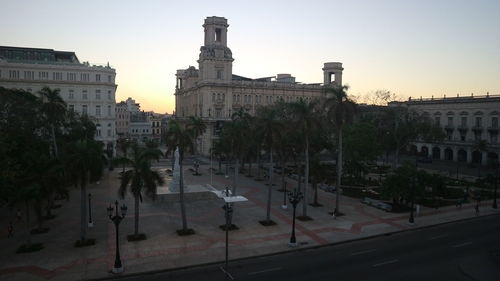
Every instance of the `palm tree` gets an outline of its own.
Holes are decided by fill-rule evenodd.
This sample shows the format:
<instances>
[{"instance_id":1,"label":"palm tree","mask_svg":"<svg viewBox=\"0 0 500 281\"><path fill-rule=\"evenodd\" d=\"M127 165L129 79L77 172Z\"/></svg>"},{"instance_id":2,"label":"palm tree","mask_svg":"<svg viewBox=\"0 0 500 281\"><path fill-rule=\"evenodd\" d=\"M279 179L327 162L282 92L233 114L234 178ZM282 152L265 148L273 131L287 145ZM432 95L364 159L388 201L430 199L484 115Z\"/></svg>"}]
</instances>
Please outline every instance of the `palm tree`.
<instances>
[{"instance_id":1,"label":"palm tree","mask_svg":"<svg viewBox=\"0 0 500 281\"><path fill-rule=\"evenodd\" d=\"M156 199L156 189L157 185L161 185L165 182L158 172L151 170L150 160L154 160L158 161L162 153L159 149L145 147L141 147L137 144L132 145L132 158L121 158L121 161L126 162L133 168L125 172L120 177L120 186L118 192L121 198L124 198L128 187L130 188L130 191L134 197L135 201L135 213L134 220L135 224L133 240L138 240L145 239L145 235L139 235L139 202L142 202L144 193L153 199Z\"/></svg>"},{"instance_id":2,"label":"palm tree","mask_svg":"<svg viewBox=\"0 0 500 281\"><path fill-rule=\"evenodd\" d=\"M311 133L314 126L319 123L321 119L318 115L317 110L317 102L318 101L314 100L308 103L301 99L299 101L295 102L289 104L290 110L292 117L292 121L296 129L303 134L304 138L304 145L305 167L305 181L303 194L304 198L302 202L303 210L302 217L307 217L307 200L308 202L307 192L309 184L309 169L310 165L309 156L309 150Z\"/></svg>"},{"instance_id":3,"label":"palm tree","mask_svg":"<svg viewBox=\"0 0 500 281\"><path fill-rule=\"evenodd\" d=\"M81 196L81 224L80 241L85 242L86 238L87 193L86 187L89 182L97 180L101 177L104 166L103 144L101 142L90 140L79 140L70 147L66 160L66 164L75 184L80 186Z\"/></svg>"},{"instance_id":4,"label":"palm tree","mask_svg":"<svg viewBox=\"0 0 500 281\"><path fill-rule=\"evenodd\" d=\"M178 234L183 235L194 234L193 230L188 228L187 224L184 197L183 169L183 163L184 153L189 151L192 152L194 146L195 134L192 130L187 128L177 120L173 120L169 122L169 127L166 135L167 151L167 155L172 152L177 148L179 149L179 153L180 177L179 190L181 210L182 222L182 229L178 230Z\"/></svg>"},{"instance_id":5,"label":"palm tree","mask_svg":"<svg viewBox=\"0 0 500 281\"><path fill-rule=\"evenodd\" d=\"M338 140L338 149L336 165L337 169L336 196L336 205L333 213L336 216L340 215L340 209L339 202L341 190L342 164L343 165L342 155L343 151L342 140L342 130L345 123L350 123L354 117L357 110L356 103L349 98L346 92L348 90L348 86L327 85L323 90L326 96L326 100L324 102L327 112L328 118L333 124L336 127Z\"/></svg>"},{"instance_id":6,"label":"palm tree","mask_svg":"<svg viewBox=\"0 0 500 281\"><path fill-rule=\"evenodd\" d=\"M186 126L187 128L192 130L194 136L194 140L196 140L204 133L206 129L206 125L200 117L192 116L190 116L188 120L188 122ZM196 150L196 146L192 149ZM194 152L192 153L197 153L195 152Z\"/></svg>"},{"instance_id":7,"label":"palm tree","mask_svg":"<svg viewBox=\"0 0 500 281\"><path fill-rule=\"evenodd\" d=\"M489 148L489 143L485 140L478 140L473 146L473 150L478 152L482 154L484 152L488 152ZM479 161L478 166L478 176L480 179L481 175L481 168L482 164L481 161Z\"/></svg>"},{"instance_id":8,"label":"palm tree","mask_svg":"<svg viewBox=\"0 0 500 281\"><path fill-rule=\"evenodd\" d=\"M66 112L66 104L59 94L61 90L57 89L52 90L48 87L43 87L39 92L40 95L43 102L42 107L42 111L46 117L48 122L50 126L52 138L54 152L54 156L58 158L58 150L55 133L55 127L59 125L62 121Z\"/></svg>"},{"instance_id":9,"label":"palm tree","mask_svg":"<svg viewBox=\"0 0 500 281\"><path fill-rule=\"evenodd\" d=\"M267 205L266 220L261 223L267 225L271 225L276 224L270 219L271 211L272 181L273 177L273 151L276 145L275 141L278 137L282 128L282 124L278 121L278 114L277 109L271 106L260 108L257 117L258 128L260 129L260 133L263 137L264 141L269 153L269 166L268 183L269 181L268 190L268 196Z\"/></svg>"},{"instance_id":10,"label":"palm tree","mask_svg":"<svg viewBox=\"0 0 500 281\"><path fill-rule=\"evenodd\" d=\"M115 161L118 163L122 163L122 173L125 173L125 166L127 162L125 159L128 159L128 150L130 147L132 143L126 139L122 138L121 138L117 140L117 147L119 151L120 151L122 155Z\"/></svg>"}]
</instances>

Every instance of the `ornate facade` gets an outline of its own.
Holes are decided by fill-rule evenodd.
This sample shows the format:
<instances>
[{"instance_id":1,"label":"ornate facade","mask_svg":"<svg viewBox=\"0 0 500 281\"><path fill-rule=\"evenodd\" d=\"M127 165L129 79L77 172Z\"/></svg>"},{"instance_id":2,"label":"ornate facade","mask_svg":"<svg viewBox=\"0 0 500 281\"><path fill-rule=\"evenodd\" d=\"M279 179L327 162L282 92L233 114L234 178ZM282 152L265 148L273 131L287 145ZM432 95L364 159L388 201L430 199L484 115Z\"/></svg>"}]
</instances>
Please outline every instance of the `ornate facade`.
<instances>
[{"instance_id":1,"label":"ornate facade","mask_svg":"<svg viewBox=\"0 0 500 281\"><path fill-rule=\"evenodd\" d=\"M201 48L198 61L199 65L198 70L193 66L176 71L177 80L175 93L176 103L176 108L175 112L176 118L195 116L202 118L207 124L207 130L199 139L197 145L200 152L205 155L209 154L213 140L218 137L219 129L225 120L230 120L232 114L242 108L251 114L255 114L258 107L273 104L280 100L290 102L302 99L307 101L322 95L322 83L306 84L295 82L295 77L289 74L280 74L276 76L253 79L233 74L232 69L233 59L231 50L227 46L227 35L228 27L227 20L222 17L207 17L204 23L204 44ZM342 63L336 62L324 63L324 84L334 83L342 86Z\"/></svg>"},{"instance_id":2,"label":"ornate facade","mask_svg":"<svg viewBox=\"0 0 500 281\"><path fill-rule=\"evenodd\" d=\"M499 135L500 127L499 123L500 115L500 95L487 95L481 96L471 96L418 99L411 99L405 103L409 110L414 110L426 116L442 127L446 134L445 140L439 143L416 142L415 144L419 152L435 159L474 163L485 165L493 163L498 163L500 151L500 139ZM484 144L481 149L479 143Z\"/></svg>"}]
</instances>

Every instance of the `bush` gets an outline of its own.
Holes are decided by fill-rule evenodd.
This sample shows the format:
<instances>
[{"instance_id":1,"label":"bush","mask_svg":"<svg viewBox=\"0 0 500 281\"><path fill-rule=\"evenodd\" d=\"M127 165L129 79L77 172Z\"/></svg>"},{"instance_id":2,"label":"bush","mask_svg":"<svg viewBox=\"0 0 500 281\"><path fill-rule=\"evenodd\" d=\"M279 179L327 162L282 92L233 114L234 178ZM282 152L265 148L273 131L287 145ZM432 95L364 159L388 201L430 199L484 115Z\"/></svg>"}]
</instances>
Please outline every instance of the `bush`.
<instances>
[{"instance_id":1,"label":"bush","mask_svg":"<svg viewBox=\"0 0 500 281\"><path fill-rule=\"evenodd\" d=\"M95 245L96 241L96 239L90 238L92 239L88 239L81 241L83 240L78 240L74 243L74 247L78 247L76 248L90 246Z\"/></svg>"},{"instance_id":2,"label":"bush","mask_svg":"<svg viewBox=\"0 0 500 281\"><path fill-rule=\"evenodd\" d=\"M195 231L192 229L181 229L176 231L179 236L186 236L195 234Z\"/></svg>"},{"instance_id":3,"label":"bush","mask_svg":"<svg viewBox=\"0 0 500 281\"><path fill-rule=\"evenodd\" d=\"M32 252L39 251L44 248L42 243L34 243L28 246L27 244L25 244L21 245L16 252L17 253L28 253Z\"/></svg>"},{"instance_id":4,"label":"bush","mask_svg":"<svg viewBox=\"0 0 500 281\"><path fill-rule=\"evenodd\" d=\"M147 236L145 234L141 233L137 234L139 235L132 234L127 236L127 240L130 242L145 240L147 239Z\"/></svg>"}]
</instances>

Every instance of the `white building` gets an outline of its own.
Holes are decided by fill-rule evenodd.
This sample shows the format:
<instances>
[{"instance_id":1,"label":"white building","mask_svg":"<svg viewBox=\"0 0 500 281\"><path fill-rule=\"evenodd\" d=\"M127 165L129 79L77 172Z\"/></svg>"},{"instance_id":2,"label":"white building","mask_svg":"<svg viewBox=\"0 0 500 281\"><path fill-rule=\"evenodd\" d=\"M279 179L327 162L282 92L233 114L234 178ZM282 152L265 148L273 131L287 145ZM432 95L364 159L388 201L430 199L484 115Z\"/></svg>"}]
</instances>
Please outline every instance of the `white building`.
<instances>
[{"instance_id":1,"label":"white building","mask_svg":"<svg viewBox=\"0 0 500 281\"><path fill-rule=\"evenodd\" d=\"M252 79L233 74L232 69L233 59L231 50L227 46L228 38L227 33L229 25L224 17L207 17L203 25L204 31L204 45L200 48L199 61L199 70L192 66L177 71L176 75L177 79L175 94L176 102L176 108L175 112L176 118L182 118L190 116L197 116L203 119L207 125L207 129L197 142L197 150L203 154L208 155L214 139L218 137L219 129L225 120L229 120L234 112L243 109L254 115L258 107L273 104L281 100L288 102L297 101L301 99L307 101L322 95L322 87L321 83L311 84L304 84L296 82L294 77L289 74L279 74L275 76ZM331 84L342 85L342 63L338 62L324 63L324 84Z\"/></svg>"},{"instance_id":2,"label":"white building","mask_svg":"<svg viewBox=\"0 0 500 281\"><path fill-rule=\"evenodd\" d=\"M87 62L81 63L74 52L57 51L50 49L25 48L0 46L0 86L7 88L17 88L36 93L46 86L53 89L60 89L60 94L70 109L82 114L86 114L94 118L97 126L96 139L104 142L108 148L114 147L115 139L115 94L117 86L115 82L116 71L108 65L104 66L91 65Z\"/></svg>"},{"instance_id":3,"label":"white building","mask_svg":"<svg viewBox=\"0 0 500 281\"><path fill-rule=\"evenodd\" d=\"M436 143L416 142L415 144L419 152L424 155L437 159L481 164L485 165L493 163L498 163L500 151L499 125L500 113L500 95L487 95L481 96L464 96L436 98L414 99L404 102L410 111L416 111L424 116L429 118L442 127L446 134L446 138L443 142ZM480 151L476 145L481 141L486 142L486 150Z\"/></svg>"}]
</instances>

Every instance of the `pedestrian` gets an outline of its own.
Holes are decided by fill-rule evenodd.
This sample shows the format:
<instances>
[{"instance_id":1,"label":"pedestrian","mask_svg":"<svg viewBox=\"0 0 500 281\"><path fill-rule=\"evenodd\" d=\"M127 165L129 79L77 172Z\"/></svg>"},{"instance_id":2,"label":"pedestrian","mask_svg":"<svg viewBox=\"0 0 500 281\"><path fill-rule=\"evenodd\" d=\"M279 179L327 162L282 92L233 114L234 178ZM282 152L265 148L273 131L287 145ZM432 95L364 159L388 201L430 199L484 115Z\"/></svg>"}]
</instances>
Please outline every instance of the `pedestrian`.
<instances>
[{"instance_id":1,"label":"pedestrian","mask_svg":"<svg viewBox=\"0 0 500 281\"><path fill-rule=\"evenodd\" d=\"M475 207L475 214L478 215L479 213L479 204L476 204Z\"/></svg>"},{"instance_id":2,"label":"pedestrian","mask_svg":"<svg viewBox=\"0 0 500 281\"><path fill-rule=\"evenodd\" d=\"M13 226L12 221L9 221L8 232L8 236L6 237L10 238L13 237Z\"/></svg>"},{"instance_id":3,"label":"pedestrian","mask_svg":"<svg viewBox=\"0 0 500 281\"><path fill-rule=\"evenodd\" d=\"M21 222L22 221L22 217L21 212L18 208L16 213L17 221L17 222Z\"/></svg>"},{"instance_id":4,"label":"pedestrian","mask_svg":"<svg viewBox=\"0 0 500 281\"><path fill-rule=\"evenodd\" d=\"M416 204L416 216L418 217L420 213L420 205L418 204Z\"/></svg>"}]
</instances>

